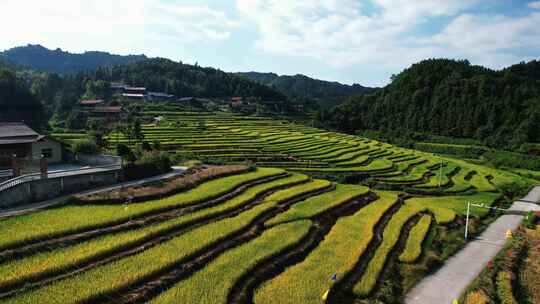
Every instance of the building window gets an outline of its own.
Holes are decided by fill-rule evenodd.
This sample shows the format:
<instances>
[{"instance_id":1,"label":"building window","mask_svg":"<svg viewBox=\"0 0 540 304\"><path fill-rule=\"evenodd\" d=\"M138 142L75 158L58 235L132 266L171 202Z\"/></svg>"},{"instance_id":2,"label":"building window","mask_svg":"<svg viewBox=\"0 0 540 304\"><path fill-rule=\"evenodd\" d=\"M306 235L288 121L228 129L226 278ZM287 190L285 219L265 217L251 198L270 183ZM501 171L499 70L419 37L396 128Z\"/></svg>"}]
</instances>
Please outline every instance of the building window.
<instances>
[{"instance_id":1,"label":"building window","mask_svg":"<svg viewBox=\"0 0 540 304\"><path fill-rule=\"evenodd\" d=\"M53 150L50 148L46 148L48 149L43 149L41 150L41 154L46 158L52 158L53 154Z\"/></svg>"}]
</instances>

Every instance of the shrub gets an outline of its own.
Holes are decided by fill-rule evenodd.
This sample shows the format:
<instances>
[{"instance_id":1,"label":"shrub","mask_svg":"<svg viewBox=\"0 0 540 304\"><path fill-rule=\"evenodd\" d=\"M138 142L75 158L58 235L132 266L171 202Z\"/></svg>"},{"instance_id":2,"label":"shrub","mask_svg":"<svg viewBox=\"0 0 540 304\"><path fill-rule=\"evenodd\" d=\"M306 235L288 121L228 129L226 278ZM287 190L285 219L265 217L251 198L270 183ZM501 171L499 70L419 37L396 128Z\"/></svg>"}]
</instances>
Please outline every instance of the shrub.
<instances>
[{"instance_id":1,"label":"shrub","mask_svg":"<svg viewBox=\"0 0 540 304\"><path fill-rule=\"evenodd\" d=\"M488 297L486 296L484 292L480 291L475 291L470 293L469 293L466 298L464 304L486 304L490 303L490 301Z\"/></svg>"},{"instance_id":2,"label":"shrub","mask_svg":"<svg viewBox=\"0 0 540 304\"><path fill-rule=\"evenodd\" d=\"M513 274L506 271L502 271L497 274L496 282L497 288L497 294L502 304L518 304L512 292L512 280Z\"/></svg>"},{"instance_id":3,"label":"shrub","mask_svg":"<svg viewBox=\"0 0 540 304\"><path fill-rule=\"evenodd\" d=\"M123 157L129 155L131 152L130 148L127 145L123 144L118 144L117 147L117 155Z\"/></svg>"},{"instance_id":4,"label":"shrub","mask_svg":"<svg viewBox=\"0 0 540 304\"><path fill-rule=\"evenodd\" d=\"M72 144L72 149L73 153L78 154L97 154L100 150L99 146L93 141L92 140L84 139L86 140L77 141Z\"/></svg>"},{"instance_id":5,"label":"shrub","mask_svg":"<svg viewBox=\"0 0 540 304\"><path fill-rule=\"evenodd\" d=\"M171 162L170 158L168 154L163 152L146 152L137 160L133 163L130 163L124 166L124 175L126 180L130 180L139 179L147 177L165 173L171 171Z\"/></svg>"}]
</instances>

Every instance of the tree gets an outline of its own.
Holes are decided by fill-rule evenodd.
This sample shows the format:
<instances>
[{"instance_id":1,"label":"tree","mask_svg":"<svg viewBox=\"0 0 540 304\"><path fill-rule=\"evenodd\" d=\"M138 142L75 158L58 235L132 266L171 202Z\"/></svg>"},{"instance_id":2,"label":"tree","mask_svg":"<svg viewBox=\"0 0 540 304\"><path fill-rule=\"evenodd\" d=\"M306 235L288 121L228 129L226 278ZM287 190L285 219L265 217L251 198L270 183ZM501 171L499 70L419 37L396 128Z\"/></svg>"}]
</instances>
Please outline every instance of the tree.
<instances>
[{"instance_id":1,"label":"tree","mask_svg":"<svg viewBox=\"0 0 540 304\"><path fill-rule=\"evenodd\" d=\"M13 72L6 70L0 70L0 121L7 121L18 122L23 121L31 127L39 131L45 124L45 118L43 106L33 93L32 94L23 81L17 78Z\"/></svg>"}]
</instances>

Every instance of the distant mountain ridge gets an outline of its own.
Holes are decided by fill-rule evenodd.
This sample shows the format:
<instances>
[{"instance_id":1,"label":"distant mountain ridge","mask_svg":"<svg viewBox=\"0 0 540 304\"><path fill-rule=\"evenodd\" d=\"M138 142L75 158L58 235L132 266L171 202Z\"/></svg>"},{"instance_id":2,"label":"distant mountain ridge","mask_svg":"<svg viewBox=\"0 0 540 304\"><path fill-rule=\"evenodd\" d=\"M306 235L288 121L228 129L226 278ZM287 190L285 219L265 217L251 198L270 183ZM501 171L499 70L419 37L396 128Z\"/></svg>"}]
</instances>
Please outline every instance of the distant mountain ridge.
<instances>
[{"instance_id":1,"label":"distant mountain ridge","mask_svg":"<svg viewBox=\"0 0 540 304\"><path fill-rule=\"evenodd\" d=\"M83 53L70 53L59 49L51 50L39 45L28 44L27 46L16 47L0 52L0 60L26 68L47 72L52 72L60 74L64 74L75 73L81 71L90 71L95 70L100 67L107 67L128 64L148 59L145 55L127 55L127 56L111 54L106 52L90 51Z\"/></svg>"},{"instance_id":2,"label":"distant mountain ridge","mask_svg":"<svg viewBox=\"0 0 540 304\"><path fill-rule=\"evenodd\" d=\"M280 75L273 73L245 72L240 72L236 74L269 86L274 87L285 94L290 98L302 101L315 101L323 106L335 105L354 95L374 92L375 88L364 87L358 84L348 85L337 82L333 82L315 79L299 74L292 76L284 75Z\"/></svg>"},{"instance_id":3,"label":"distant mountain ridge","mask_svg":"<svg viewBox=\"0 0 540 304\"><path fill-rule=\"evenodd\" d=\"M13 69L28 69L43 72L55 73L65 75L81 72L91 72L101 68L130 65L136 63L142 63L151 59L144 55L129 55L125 56L96 51L89 51L82 53L71 53L60 49L52 50L38 44L36 45L29 44L27 45L13 48L0 53L0 65ZM358 84L348 85L334 82L315 79L299 74L292 76L280 75L273 73L246 72L248 73L227 73L235 76L239 76L247 80L261 84L273 91L278 91L293 103L302 103L321 106L326 108L340 104L348 98L357 95L372 92L376 89L362 86ZM185 92L195 95L199 94L212 95L203 87L199 93L187 88ZM214 86L217 91L223 91L217 82ZM212 78L211 73L205 76Z\"/></svg>"}]
</instances>

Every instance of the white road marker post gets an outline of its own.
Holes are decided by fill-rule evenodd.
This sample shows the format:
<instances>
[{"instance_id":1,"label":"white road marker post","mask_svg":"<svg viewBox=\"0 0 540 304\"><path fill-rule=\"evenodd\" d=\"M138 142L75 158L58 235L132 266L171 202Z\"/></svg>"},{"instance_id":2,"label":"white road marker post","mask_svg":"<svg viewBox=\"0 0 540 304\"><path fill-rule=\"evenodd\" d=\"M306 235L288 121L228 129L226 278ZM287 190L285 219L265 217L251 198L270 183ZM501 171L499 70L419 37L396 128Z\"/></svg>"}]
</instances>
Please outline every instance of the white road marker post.
<instances>
[{"instance_id":1,"label":"white road marker post","mask_svg":"<svg viewBox=\"0 0 540 304\"><path fill-rule=\"evenodd\" d=\"M466 223L465 232L465 239L469 238L468 237L468 225L469 221L470 207L470 202L468 202L467 205Z\"/></svg>"}]
</instances>

